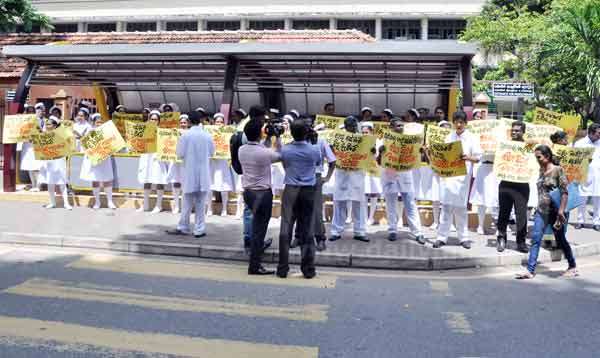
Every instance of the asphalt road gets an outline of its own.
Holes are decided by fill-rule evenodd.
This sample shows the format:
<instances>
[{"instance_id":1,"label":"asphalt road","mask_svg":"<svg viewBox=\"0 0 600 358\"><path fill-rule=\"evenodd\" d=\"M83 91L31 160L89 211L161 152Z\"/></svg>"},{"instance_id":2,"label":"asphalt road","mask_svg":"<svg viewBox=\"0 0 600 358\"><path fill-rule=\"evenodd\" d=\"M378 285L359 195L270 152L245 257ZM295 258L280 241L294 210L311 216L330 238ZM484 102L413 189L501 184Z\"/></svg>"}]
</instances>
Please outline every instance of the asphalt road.
<instances>
[{"instance_id":1,"label":"asphalt road","mask_svg":"<svg viewBox=\"0 0 600 358\"><path fill-rule=\"evenodd\" d=\"M600 263L597 257L579 260L581 277L568 279L558 277L566 262L559 262L542 268L534 280L523 282L512 278L519 268L441 272L413 272L321 270L315 279L246 276L244 266L229 263L152 257L120 256L99 252L0 246L0 358L33 357L326 357L598 357L600 345Z\"/></svg>"}]
</instances>

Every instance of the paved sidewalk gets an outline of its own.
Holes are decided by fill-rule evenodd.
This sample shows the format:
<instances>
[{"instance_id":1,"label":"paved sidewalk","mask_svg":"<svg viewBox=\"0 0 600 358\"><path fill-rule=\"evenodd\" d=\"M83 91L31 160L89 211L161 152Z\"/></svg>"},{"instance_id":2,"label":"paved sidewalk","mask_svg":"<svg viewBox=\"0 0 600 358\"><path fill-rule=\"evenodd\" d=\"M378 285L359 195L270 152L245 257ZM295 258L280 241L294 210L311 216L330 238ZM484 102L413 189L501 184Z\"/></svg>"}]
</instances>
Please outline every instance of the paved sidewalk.
<instances>
[{"instance_id":1,"label":"paved sidewalk","mask_svg":"<svg viewBox=\"0 0 600 358\"><path fill-rule=\"evenodd\" d=\"M0 242L7 243L105 249L136 253L172 255L237 260L247 260L242 248L241 221L232 216L226 217L212 216L207 219L207 236L198 240L190 236L171 236L165 234L165 230L174 228L179 217L167 211L159 214L139 213L132 208L124 208L116 210L103 209L96 211L86 207L76 207L72 212L61 209L44 210L41 203L6 201L0 201L0 210L2 214ZM350 229L343 239L334 243L327 242L328 250L317 255L318 264L330 266L397 269L433 270L479 267L488 267L521 264L527 256L514 251L514 241L508 243L512 248L500 254L495 251L495 235L481 236L472 231L473 247L470 251L460 247L456 239L451 238L448 245L440 249L431 248L436 233L428 228L424 231L429 242L424 246L417 244L406 230L401 232L397 242L388 242L386 226L376 225L369 228L370 243L364 243L353 240ZM568 237L577 257L600 254L600 233L589 229L579 230L569 229ZM272 219L267 237L273 239L273 248L265 252L265 262L277 262L277 248L279 220ZM543 263L561 257L560 251L541 250L540 259ZM290 259L297 263L299 259L299 249L293 249Z\"/></svg>"}]
</instances>

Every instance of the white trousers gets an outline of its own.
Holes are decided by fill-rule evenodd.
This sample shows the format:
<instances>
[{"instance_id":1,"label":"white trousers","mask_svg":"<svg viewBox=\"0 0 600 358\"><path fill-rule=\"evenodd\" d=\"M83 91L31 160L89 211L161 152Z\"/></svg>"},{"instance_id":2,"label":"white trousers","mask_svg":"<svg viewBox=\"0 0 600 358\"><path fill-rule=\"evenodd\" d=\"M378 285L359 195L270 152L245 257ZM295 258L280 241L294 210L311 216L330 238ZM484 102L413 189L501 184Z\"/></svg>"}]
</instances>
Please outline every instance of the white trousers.
<instances>
[{"instance_id":1,"label":"white trousers","mask_svg":"<svg viewBox=\"0 0 600 358\"><path fill-rule=\"evenodd\" d=\"M592 225L600 225L600 196L594 196L590 197L592 202L593 208L593 212ZM583 205L578 208L578 223L585 224L585 219L587 215L586 211L588 207L586 200L586 205Z\"/></svg>"},{"instance_id":2,"label":"white trousers","mask_svg":"<svg viewBox=\"0 0 600 358\"><path fill-rule=\"evenodd\" d=\"M410 228L412 234L416 236L422 235L420 216L416 203L414 193L400 193L402 196L402 201L406 210L409 228ZM396 233L398 230L398 223L399 219L398 210L398 193L385 193L386 213L389 227L388 228L389 233Z\"/></svg>"},{"instance_id":3,"label":"white trousers","mask_svg":"<svg viewBox=\"0 0 600 358\"><path fill-rule=\"evenodd\" d=\"M333 211L333 218L331 226L331 236L341 236L344 231L344 229L348 212L347 204L351 202L352 214L352 219L354 230L354 236L366 236L366 216L367 218L366 205L361 201L338 201L334 200Z\"/></svg>"},{"instance_id":4,"label":"white trousers","mask_svg":"<svg viewBox=\"0 0 600 358\"><path fill-rule=\"evenodd\" d=\"M194 235L203 234L205 233L205 204L207 196L207 191L200 192L186 193L183 196L183 202L180 220L178 224L177 229L188 234L192 231ZM190 226L190 218L193 207L195 211L195 225L193 231Z\"/></svg>"},{"instance_id":5,"label":"white trousers","mask_svg":"<svg viewBox=\"0 0 600 358\"><path fill-rule=\"evenodd\" d=\"M468 233L467 222L468 218L467 217L468 213L466 207L456 207L442 204L442 208L438 230L437 240L445 242L446 244L453 218L455 223L458 238L461 242L470 241Z\"/></svg>"}]
</instances>

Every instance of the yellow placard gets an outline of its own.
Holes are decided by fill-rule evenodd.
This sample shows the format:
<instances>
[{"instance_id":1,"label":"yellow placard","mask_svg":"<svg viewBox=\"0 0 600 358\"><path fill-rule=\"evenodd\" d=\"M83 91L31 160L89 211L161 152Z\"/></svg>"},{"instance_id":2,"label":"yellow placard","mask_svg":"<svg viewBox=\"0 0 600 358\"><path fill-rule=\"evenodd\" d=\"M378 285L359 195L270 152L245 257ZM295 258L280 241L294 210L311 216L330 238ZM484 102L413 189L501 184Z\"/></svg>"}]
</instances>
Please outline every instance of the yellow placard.
<instances>
[{"instance_id":1,"label":"yellow placard","mask_svg":"<svg viewBox=\"0 0 600 358\"><path fill-rule=\"evenodd\" d=\"M366 135L351 133L344 130L336 130L331 133L330 138L330 142L331 146L334 151L337 158L335 167L346 170L368 170L373 157L372 150L375 147L376 137L372 135Z\"/></svg>"},{"instance_id":2,"label":"yellow placard","mask_svg":"<svg viewBox=\"0 0 600 358\"><path fill-rule=\"evenodd\" d=\"M389 130L390 127L388 122L373 122L374 129L373 130L373 135L374 135L379 139L383 139L383 132Z\"/></svg>"},{"instance_id":3,"label":"yellow placard","mask_svg":"<svg viewBox=\"0 0 600 358\"><path fill-rule=\"evenodd\" d=\"M518 183L529 183L534 180L539 170L539 166L536 161L530 146L523 142L505 141L498 144L495 156L493 171L499 180Z\"/></svg>"},{"instance_id":4,"label":"yellow placard","mask_svg":"<svg viewBox=\"0 0 600 358\"><path fill-rule=\"evenodd\" d=\"M588 174L589 164L592 159L595 149L596 148L576 148L559 145L554 145L553 150L560 162L561 167L562 167L569 182L576 182L582 184L586 183Z\"/></svg>"},{"instance_id":5,"label":"yellow placard","mask_svg":"<svg viewBox=\"0 0 600 358\"><path fill-rule=\"evenodd\" d=\"M467 174L465 161L462 158L462 143L459 141L448 143L432 143L429 148L430 165L433 171L439 176L443 178L462 176Z\"/></svg>"},{"instance_id":6,"label":"yellow placard","mask_svg":"<svg viewBox=\"0 0 600 358\"><path fill-rule=\"evenodd\" d=\"M157 160L166 162L181 163L182 161L177 157L176 150L179 139L181 135L181 131L179 129L161 128L157 128L157 141L156 139L157 147Z\"/></svg>"},{"instance_id":7,"label":"yellow placard","mask_svg":"<svg viewBox=\"0 0 600 358\"><path fill-rule=\"evenodd\" d=\"M385 151L382 155L381 162L382 167L400 172L419 168L421 163L421 156L420 151L422 144L422 136L416 135L408 135L390 132L389 130L384 133L384 141Z\"/></svg>"},{"instance_id":8,"label":"yellow placard","mask_svg":"<svg viewBox=\"0 0 600 358\"><path fill-rule=\"evenodd\" d=\"M537 124L543 124L555 126L560 128L567 133L569 141L573 142L577 135L577 132L581 123L581 119L579 115L573 114L565 114L548 110L542 108L536 107L534 114L533 122Z\"/></svg>"},{"instance_id":9,"label":"yellow placard","mask_svg":"<svg viewBox=\"0 0 600 358\"><path fill-rule=\"evenodd\" d=\"M505 122L496 120L473 120L468 123L467 128L473 134L479 137L481 149L486 154L491 154L495 153L498 142L506 139L504 138L506 131Z\"/></svg>"},{"instance_id":10,"label":"yellow placard","mask_svg":"<svg viewBox=\"0 0 600 358\"><path fill-rule=\"evenodd\" d=\"M327 129L330 129L335 130L340 129L340 126L343 125L345 118L343 117L327 116L328 115L317 114L315 118L315 125L319 124L323 124Z\"/></svg>"},{"instance_id":11,"label":"yellow placard","mask_svg":"<svg viewBox=\"0 0 600 358\"><path fill-rule=\"evenodd\" d=\"M141 114L126 113L118 112L113 112L112 116L112 120L119 132L124 138L125 134L125 121L143 122L143 115Z\"/></svg>"},{"instance_id":12,"label":"yellow placard","mask_svg":"<svg viewBox=\"0 0 600 358\"><path fill-rule=\"evenodd\" d=\"M525 142L532 147L535 147L536 145L543 144L550 146L552 146L552 142L550 138L551 135L561 130L561 128L551 125L534 124L528 123L526 126L526 131L524 137Z\"/></svg>"},{"instance_id":13,"label":"yellow placard","mask_svg":"<svg viewBox=\"0 0 600 358\"><path fill-rule=\"evenodd\" d=\"M215 153L212 158L215 159L231 159L230 148L230 142L232 135L236 133L237 128L232 126L204 126L204 130L211 134L215 147Z\"/></svg>"},{"instance_id":14,"label":"yellow placard","mask_svg":"<svg viewBox=\"0 0 600 358\"><path fill-rule=\"evenodd\" d=\"M96 129L91 131L81 139L81 144L84 150L85 157L88 157L93 167L106 159L111 155L128 146L112 121L108 121Z\"/></svg>"},{"instance_id":15,"label":"yellow placard","mask_svg":"<svg viewBox=\"0 0 600 358\"><path fill-rule=\"evenodd\" d=\"M65 157L74 152L75 146L74 135L71 129L62 125L55 130L44 132L37 132L31 135L30 141L33 145L35 158L37 160L53 160Z\"/></svg>"},{"instance_id":16,"label":"yellow placard","mask_svg":"<svg viewBox=\"0 0 600 358\"><path fill-rule=\"evenodd\" d=\"M30 136L37 130L37 119L35 114L20 114L18 115L5 115L4 120L2 142L5 144L11 144L29 141Z\"/></svg>"},{"instance_id":17,"label":"yellow placard","mask_svg":"<svg viewBox=\"0 0 600 358\"><path fill-rule=\"evenodd\" d=\"M424 136L425 132L425 126L422 124L413 122L403 123L404 130L404 134L411 135L417 135Z\"/></svg>"},{"instance_id":18,"label":"yellow placard","mask_svg":"<svg viewBox=\"0 0 600 358\"><path fill-rule=\"evenodd\" d=\"M166 113L161 113L160 118L159 128L179 128L179 124L180 112L164 112Z\"/></svg>"},{"instance_id":19,"label":"yellow placard","mask_svg":"<svg viewBox=\"0 0 600 358\"><path fill-rule=\"evenodd\" d=\"M156 152L157 132L157 125L153 122L143 122L125 121L125 139L129 149L133 153L143 154L146 153L152 153Z\"/></svg>"},{"instance_id":20,"label":"yellow placard","mask_svg":"<svg viewBox=\"0 0 600 358\"><path fill-rule=\"evenodd\" d=\"M428 146L434 143L445 143L446 139L451 132L451 128L444 128L434 125L426 125L426 132L425 141Z\"/></svg>"}]
</instances>

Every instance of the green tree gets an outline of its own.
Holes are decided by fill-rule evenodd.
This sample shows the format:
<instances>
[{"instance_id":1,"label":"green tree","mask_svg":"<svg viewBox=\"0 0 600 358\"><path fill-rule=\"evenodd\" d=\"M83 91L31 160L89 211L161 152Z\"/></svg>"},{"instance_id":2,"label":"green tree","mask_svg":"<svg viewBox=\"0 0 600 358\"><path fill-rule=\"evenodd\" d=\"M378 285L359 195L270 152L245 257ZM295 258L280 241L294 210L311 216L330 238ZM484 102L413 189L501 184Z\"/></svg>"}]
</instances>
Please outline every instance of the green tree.
<instances>
[{"instance_id":1,"label":"green tree","mask_svg":"<svg viewBox=\"0 0 600 358\"><path fill-rule=\"evenodd\" d=\"M38 12L31 4L29 0L0 0L0 32L10 32L14 31L15 27L19 25L23 25L25 31L30 32L34 26L38 26L46 28L53 28L48 17Z\"/></svg>"}]
</instances>

